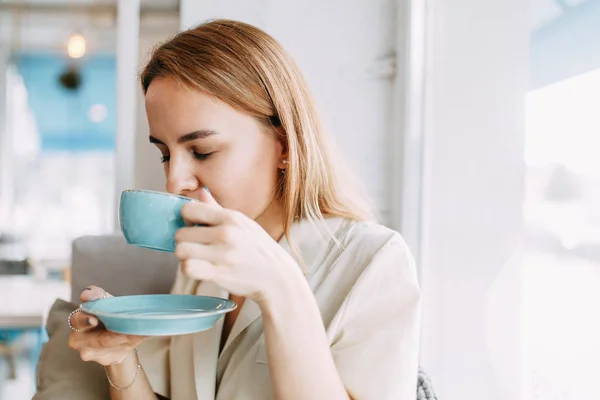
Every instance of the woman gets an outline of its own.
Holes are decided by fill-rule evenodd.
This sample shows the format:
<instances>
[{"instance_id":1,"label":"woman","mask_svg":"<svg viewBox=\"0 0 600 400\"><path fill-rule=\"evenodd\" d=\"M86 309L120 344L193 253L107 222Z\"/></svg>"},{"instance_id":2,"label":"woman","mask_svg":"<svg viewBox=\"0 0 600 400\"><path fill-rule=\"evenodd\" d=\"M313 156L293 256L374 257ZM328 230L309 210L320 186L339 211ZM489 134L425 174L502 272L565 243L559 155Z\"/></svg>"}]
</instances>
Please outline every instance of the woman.
<instances>
[{"instance_id":1,"label":"woman","mask_svg":"<svg viewBox=\"0 0 600 400\"><path fill-rule=\"evenodd\" d=\"M230 297L239 307L219 321L213 329L195 334L165 338L149 338L120 335L99 328L96 318L77 312L70 321L74 330L69 345L80 352L82 359L104 365L111 387L112 399L269 399L376 399L413 400L416 394L420 295L410 254L398 233L371 222L371 214L323 130L304 81L294 62L273 38L251 25L219 19L181 33L155 50L141 77L152 143L161 151L169 192L201 200L185 205L181 214L189 226L177 232L175 253L181 265L172 293ZM82 302L105 296L103 289L93 287L82 292Z\"/></svg>"}]
</instances>

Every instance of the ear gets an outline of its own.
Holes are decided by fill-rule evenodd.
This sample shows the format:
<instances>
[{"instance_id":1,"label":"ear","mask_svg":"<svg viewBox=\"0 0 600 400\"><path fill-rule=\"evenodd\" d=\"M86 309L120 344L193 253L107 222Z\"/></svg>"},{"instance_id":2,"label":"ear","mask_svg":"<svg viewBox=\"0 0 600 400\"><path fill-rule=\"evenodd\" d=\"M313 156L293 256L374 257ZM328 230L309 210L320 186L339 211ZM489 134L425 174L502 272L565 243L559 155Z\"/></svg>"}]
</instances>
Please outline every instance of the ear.
<instances>
[{"instance_id":1,"label":"ear","mask_svg":"<svg viewBox=\"0 0 600 400\"><path fill-rule=\"evenodd\" d=\"M287 169L289 162L287 157L287 153L283 153L282 151L282 155L280 157L278 165L278 169L283 170Z\"/></svg>"},{"instance_id":2,"label":"ear","mask_svg":"<svg viewBox=\"0 0 600 400\"><path fill-rule=\"evenodd\" d=\"M288 159L289 152L288 151L288 146L287 137L284 132L282 127L278 127L276 130L279 141L280 154L279 157L278 169L285 170L289 164Z\"/></svg>"}]
</instances>

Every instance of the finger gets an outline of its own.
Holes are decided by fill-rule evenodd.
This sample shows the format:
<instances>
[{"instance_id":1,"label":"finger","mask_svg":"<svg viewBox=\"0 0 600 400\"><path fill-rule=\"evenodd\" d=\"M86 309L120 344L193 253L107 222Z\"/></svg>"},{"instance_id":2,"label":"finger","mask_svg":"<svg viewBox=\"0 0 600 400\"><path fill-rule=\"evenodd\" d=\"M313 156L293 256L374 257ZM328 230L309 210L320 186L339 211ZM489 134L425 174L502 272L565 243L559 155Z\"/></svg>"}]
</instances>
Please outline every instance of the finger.
<instances>
[{"instance_id":1,"label":"finger","mask_svg":"<svg viewBox=\"0 0 600 400\"><path fill-rule=\"evenodd\" d=\"M82 360L87 362L96 360L101 357L105 355L106 351L105 349L96 349L94 348L84 347L79 350L80 356Z\"/></svg>"},{"instance_id":2,"label":"finger","mask_svg":"<svg viewBox=\"0 0 600 400\"><path fill-rule=\"evenodd\" d=\"M175 248L175 256L181 261L196 259L203 260L211 264L219 262L222 257L223 252L218 245L209 245L193 242L185 242L181 243L178 243Z\"/></svg>"},{"instance_id":3,"label":"finger","mask_svg":"<svg viewBox=\"0 0 600 400\"><path fill-rule=\"evenodd\" d=\"M98 339L97 338L101 335L103 331L99 330L92 330L94 331L76 332L72 332L69 337L68 346L76 350L81 351L84 349L91 351L95 349L103 349L105 350L104 346L97 346Z\"/></svg>"},{"instance_id":4,"label":"finger","mask_svg":"<svg viewBox=\"0 0 600 400\"><path fill-rule=\"evenodd\" d=\"M124 349L121 347L116 348L94 347L90 347L87 343L79 349L79 353L80 351L80 356L83 361L97 361L116 351L121 351Z\"/></svg>"},{"instance_id":5,"label":"finger","mask_svg":"<svg viewBox=\"0 0 600 400\"><path fill-rule=\"evenodd\" d=\"M200 191L199 196L199 200L204 203L206 204L210 204L215 205L221 207L218 203L214 198L208 187L204 186L202 191Z\"/></svg>"},{"instance_id":6,"label":"finger","mask_svg":"<svg viewBox=\"0 0 600 400\"><path fill-rule=\"evenodd\" d=\"M101 330L103 331L98 331L98 334L91 337L89 341L90 345L94 347L101 347L109 349L116 350L124 348L131 348L137 346L142 340L142 336L122 334L106 330Z\"/></svg>"},{"instance_id":7,"label":"finger","mask_svg":"<svg viewBox=\"0 0 600 400\"><path fill-rule=\"evenodd\" d=\"M142 336L120 334L103 329L80 333L75 332L70 335L69 342L69 346L75 349L87 349L98 350L97 354L107 354L108 352L115 351L126 348L133 348L143 341L144 337Z\"/></svg>"},{"instance_id":8,"label":"finger","mask_svg":"<svg viewBox=\"0 0 600 400\"><path fill-rule=\"evenodd\" d=\"M213 281L217 279L219 272L219 268L208 262L204 260L193 259L189 260L181 261L181 268L183 273L189 277L193 279L198 280Z\"/></svg>"},{"instance_id":9,"label":"finger","mask_svg":"<svg viewBox=\"0 0 600 400\"><path fill-rule=\"evenodd\" d=\"M78 329L88 329L90 330L98 326L99 323L96 317L90 315L83 312L78 312L73 314L70 320L73 328Z\"/></svg>"},{"instance_id":10,"label":"finger","mask_svg":"<svg viewBox=\"0 0 600 400\"><path fill-rule=\"evenodd\" d=\"M187 224L219 225L227 222L229 214L225 209L215 204L210 204L194 201L189 201L182 206L181 211L181 216Z\"/></svg>"},{"instance_id":11,"label":"finger","mask_svg":"<svg viewBox=\"0 0 600 400\"><path fill-rule=\"evenodd\" d=\"M80 294L80 300L83 302L91 301L103 298L104 297L114 297L106 292L101 288L96 286L90 286L83 289Z\"/></svg>"},{"instance_id":12,"label":"finger","mask_svg":"<svg viewBox=\"0 0 600 400\"><path fill-rule=\"evenodd\" d=\"M99 354L106 354L106 353L128 347L132 343L137 343L137 340L125 335L105 330L96 330L94 331L88 332L74 336L72 340L73 347L98 350Z\"/></svg>"},{"instance_id":13,"label":"finger","mask_svg":"<svg viewBox=\"0 0 600 400\"><path fill-rule=\"evenodd\" d=\"M230 227L220 225L218 226L197 226L180 228L176 233L175 237L175 241L177 244L185 242L193 242L207 244L222 244L231 242L235 242L235 230Z\"/></svg>"}]
</instances>

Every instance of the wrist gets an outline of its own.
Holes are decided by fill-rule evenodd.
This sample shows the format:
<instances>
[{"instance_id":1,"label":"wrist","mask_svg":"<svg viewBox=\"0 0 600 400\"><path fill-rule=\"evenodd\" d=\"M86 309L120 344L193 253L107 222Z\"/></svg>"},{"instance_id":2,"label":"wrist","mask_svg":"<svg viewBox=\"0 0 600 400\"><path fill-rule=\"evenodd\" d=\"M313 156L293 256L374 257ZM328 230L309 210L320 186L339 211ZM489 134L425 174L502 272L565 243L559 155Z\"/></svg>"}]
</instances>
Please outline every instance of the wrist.
<instances>
[{"instance_id":1,"label":"wrist","mask_svg":"<svg viewBox=\"0 0 600 400\"><path fill-rule=\"evenodd\" d=\"M126 366L125 367L133 365L136 366L137 364L137 350L134 348L132 348L123 359L119 361L109 365L106 365L105 368L110 371L112 370L123 369L122 367Z\"/></svg>"},{"instance_id":2,"label":"wrist","mask_svg":"<svg viewBox=\"0 0 600 400\"><path fill-rule=\"evenodd\" d=\"M141 369L141 365L137 354L137 350L133 349L121 362L107 366L105 366L105 372L110 385L117 390L122 391L130 387L136 381Z\"/></svg>"}]
</instances>

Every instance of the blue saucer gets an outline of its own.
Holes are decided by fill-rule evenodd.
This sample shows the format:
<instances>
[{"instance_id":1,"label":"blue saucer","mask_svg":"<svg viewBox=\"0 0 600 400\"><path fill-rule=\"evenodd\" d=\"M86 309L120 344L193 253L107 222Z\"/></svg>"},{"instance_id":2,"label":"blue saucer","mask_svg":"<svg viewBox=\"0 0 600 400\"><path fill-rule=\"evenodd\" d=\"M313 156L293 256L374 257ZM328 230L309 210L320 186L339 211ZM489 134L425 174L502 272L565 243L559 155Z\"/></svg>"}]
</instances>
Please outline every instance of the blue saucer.
<instances>
[{"instance_id":1,"label":"blue saucer","mask_svg":"<svg viewBox=\"0 0 600 400\"><path fill-rule=\"evenodd\" d=\"M232 301L222 298L203 296L162 294L164 295L144 295L122 296L91 301L81 305L81 309L86 313L96 316L104 325L106 329L117 333L148 336L169 336L193 333L210 329L218 319L228 312L233 310L238 306Z\"/></svg>"}]
</instances>

